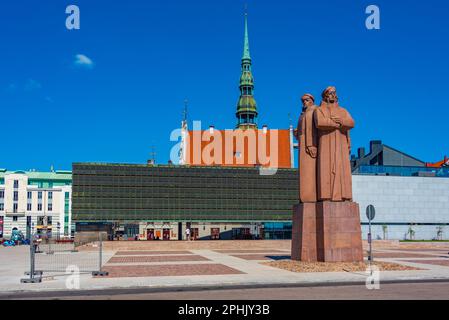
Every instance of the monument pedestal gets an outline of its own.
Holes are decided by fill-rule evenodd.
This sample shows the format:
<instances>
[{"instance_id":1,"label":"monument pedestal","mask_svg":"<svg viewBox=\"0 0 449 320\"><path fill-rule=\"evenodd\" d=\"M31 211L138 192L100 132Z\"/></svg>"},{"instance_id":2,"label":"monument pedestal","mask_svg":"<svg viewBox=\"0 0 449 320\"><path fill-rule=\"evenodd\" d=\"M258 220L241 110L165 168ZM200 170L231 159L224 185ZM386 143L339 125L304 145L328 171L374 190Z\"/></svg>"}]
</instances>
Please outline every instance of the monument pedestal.
<instances>
[{"instance_id":1,"label":"monument pedestal","mask_svg":"<svg viewBox=\"0 0 449 320\"><path fill-rule=\"evenodd\" d=\"M363 251L361 233L359 205L354 202L338 202L326 201L315 203L302 203L294 207L293 218L292 243L292 260L296 260L308 262L358 262L363 261Z\"/></svg>"},{"instance_id":2,"label":"monument pedestal","mask_svg":"<svg viewBox=\"0 0 449 320\"><path fill-rule=\"evenodd\" d=\"M303 203L294 206L292 233L292 248L291 259L294 260L309 262L317 262L317 242L316 209L316 203Z\"/></svg>"}]
</instances>

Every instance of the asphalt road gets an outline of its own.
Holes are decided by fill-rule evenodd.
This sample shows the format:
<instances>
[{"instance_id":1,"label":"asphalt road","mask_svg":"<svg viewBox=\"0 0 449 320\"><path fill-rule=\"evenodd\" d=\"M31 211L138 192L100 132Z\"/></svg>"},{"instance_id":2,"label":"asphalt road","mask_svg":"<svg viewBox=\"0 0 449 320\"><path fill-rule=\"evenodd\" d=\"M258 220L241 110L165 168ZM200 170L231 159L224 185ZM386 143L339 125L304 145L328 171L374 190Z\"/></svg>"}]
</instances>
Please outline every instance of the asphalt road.
<instances>
[{"instance_id":1,"label":"asphalt road","mask_svg":"<svg viewBox=\"0 0 449 320\"><path fill-rule=\"evenodd\" d=\"M440 283L419 283L387 284L381 285L379 290L369 290L364 286L344 286L322 287L298 287L276 288L241 289L219 290L189 291L166 292L133 293L131 290L129 293L117 292L108 292L108 295L102 295L100 291L93 295L58 297L45 296L40 299L61 300L67 299L96 300L231 300L294 300L371 300L402 300L406 299L427 300L431 299L436 300L449 300L449 282ZM20 299L20 295L13 298ZM35 297L32 299L39 299L39 297Z\"/></svg>"}]
</instances>

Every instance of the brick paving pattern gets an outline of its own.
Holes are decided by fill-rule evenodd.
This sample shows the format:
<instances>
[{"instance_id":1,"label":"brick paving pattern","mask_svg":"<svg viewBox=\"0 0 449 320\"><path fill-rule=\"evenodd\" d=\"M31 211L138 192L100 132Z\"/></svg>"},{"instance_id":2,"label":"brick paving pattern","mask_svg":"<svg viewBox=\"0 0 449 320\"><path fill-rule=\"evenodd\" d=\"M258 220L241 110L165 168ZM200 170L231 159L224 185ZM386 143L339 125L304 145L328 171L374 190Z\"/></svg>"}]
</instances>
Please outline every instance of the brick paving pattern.
<instances>
[{"instance_id":1,"label":"brick paving pattern","mask_svg":"<svg viewBox=\"0 0 449 320\"><path fill-rule=\"evenodd\" d=\"M177 256L173 255L172 256L166 255L164 256L115 256L110 259L107 263L124 263L124 264L128 263L161 262L186 261L211 261L203 256L195 255L181 255Z\"/></svg>"},{"instance_id":2,"label":"brick paving pattern","mask_svg":"<svg viewBox=\"0 0 449 320\"><path fill-rule=\"evenodd\" d=\"M423 252L434 253L438 254L445 253L447 254L449 252L449 248L434 249L430 248L417 249L415 248L402 248L398 249L390 249L393 251L398 251L417 252Z\"/></svg>"},{"instance_id":3,"label":"brick paving pattern","mask_svg":"<svg viewBox=\"0 0 449 320\"><path fill-rule=\"evenodd\" d=\"M130 277L159 277L182 276L198 276L202 275L206 276L240 274L247 274L243 271L240 271L222 261L218 262L211 258L205 253L204 256L196 252L190 251L198 248L186 248L184 245L178 248L174 247L144 249L139 247L135 250L129 249L118 250L114 256L110 259L103 269L109 273L109 277L113 278ZM290 250L281 246L277 248L260 248L256 246L252 249L244 248L240 246L234 248L218 247L208 249L216 253L258 263L257 261L268 261L281 263L285 261L291 261ZM401 249L394 249L382 251L374 251L374 258L429 258L438 258L446 254L445 248L430 248L426 249L404 248L403 252L400 252ZM449 266L449 261L429 260L424 259L422 260L410 260L410 262L447 266Z\"/></svg>"},{"instance_id":4,"label":"brick paving pattern","mask_svg":"<svg viewBox=\"0 0 449 320\"><path fill-rule=\"evenodd\" d=\"M159 255L168 254L166 255L175 254L192 254L192 252L188 251L151 251L147 250L143 251L139 251L135 250L137 251L119 251L115 254L118 255Z\"/></svg>"},{"instance_id":5,"label":"brick paving pattern","mask_svg":"<svg viewBox=\"0 0 449 320\"><path fill-rule=\"evenodd\" d=\"M102 243L105 251L120 251L143 250L210 250L221 249L236 250L244 250L249 248L262 250L283 249L290 250L291 246L291 240L278 240L274 241L268 240L260 240L254 241L242 240L214 241L202 240L200 241L110 241Z\"/></svg>"},{"instance_id":6,"label":"brick paving pattern","mask_svg":"<svg viewBox=\"0 0 449 320\"><path fill-rule=\"evenodd\" d=\"M422 264L426 264L442 266L449 267L449 259L445 260L406 260L406 262L417 263Z\"/></svg>"},{"instance_id":7,"label":"brick paving pattern","mask_svg":"<svg viewBox=\"0 0 449 320\"><path fill-rule=\"evenodd\" d=\"M185 276L208 275L220 275L245 274L242 272L222 264L212 264L190 265L184 265L179 265L151 266L148 265L142 266L105 266L102 270L109 272L109 277L115 278L120 277L146 277L169 276Z\"/></svg>"},{"instance_id":8,"label":"brick paving pattern","mask_svg":"<svg viewBox=\"0 0 449 320\"><path fill-rule=\"evenodd\" d=\"M427 254L411 253L391 252L378 252L374 251L373 254L374 258L423 258L427 258L438 257L431 255ZM367 256L367 254L365 251L365 256Z\"/></svg>"},{"instance_id":9,"label":"brick paving pattern","mask_svg":"<svg viewBox=\"0 0 449 320\"><path fill-rule=\"evenodd\" d=\"M219 250L212 250L219 253L227 254L228 253L234 254L243 253L263 253L261 254L269 253L273 253L286 252L286 250L279 250L275 249L271 250L242 250L234 249L236 250L226 249L223 249Z\"/></svg>"},{"instance_id":10,"label":"brick paving pattern","mask_svg":"<svg viewBox=\"0 0 449 320\"><path fill-rule=\"evenodd\" d=\"M291 256L289 255L285 255L261 254L237 254L235 255L231 255L231 256L242 259L247 260L282 260L291 259Z\"/></svg>"}]
</instances>

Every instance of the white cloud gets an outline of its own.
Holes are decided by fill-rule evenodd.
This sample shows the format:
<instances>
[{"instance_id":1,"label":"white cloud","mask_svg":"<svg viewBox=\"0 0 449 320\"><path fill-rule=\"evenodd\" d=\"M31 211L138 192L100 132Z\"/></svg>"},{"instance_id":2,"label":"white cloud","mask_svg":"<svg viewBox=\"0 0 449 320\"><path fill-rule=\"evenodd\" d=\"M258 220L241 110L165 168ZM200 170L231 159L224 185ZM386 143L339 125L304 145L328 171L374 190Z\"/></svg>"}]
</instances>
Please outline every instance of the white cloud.
<instances>
[{"instance_id":1,"label":"white cloud","mask_svg":"<svg viewBox=\"0 0 449 320\"><path fill-rule=\"evenodd\" d=\"M45 100L47 103L53 103L54 101L51 97L47 96L46 95Z\"/></svg>"},{"instance_id":2,"label":"white cloud","mask_svg":"<svg viewBox=\"0 0 449 320\"><path fill-rule=\"evenodd\" d=\"M41 83L33 79L28 79L25 85L25 90L27 91L31 91L40 90L42 87Z\"/></svg>"},{"instance_id":3,"label":"white cloud","mask_svg":"<svg viewBox=\"0 0 449 320\"><path fill-rule=\"evenodd\" d=\"M13 92L17 90L17 85L14 83L9 84L6 88L6 91L11 92Z\"/></svg>"},{"instance_id":4,"label":"white cloud","mask_svg":"<svg viewBox=\"0 0 449 320\"><path fill-rule=\"evenodd\" d=\"M74 65L78 67L82 67L91 69L94 65L93 61L88 57L85 55L81 54L77 54L75 57Z\"/></svg>"}]
</instances>

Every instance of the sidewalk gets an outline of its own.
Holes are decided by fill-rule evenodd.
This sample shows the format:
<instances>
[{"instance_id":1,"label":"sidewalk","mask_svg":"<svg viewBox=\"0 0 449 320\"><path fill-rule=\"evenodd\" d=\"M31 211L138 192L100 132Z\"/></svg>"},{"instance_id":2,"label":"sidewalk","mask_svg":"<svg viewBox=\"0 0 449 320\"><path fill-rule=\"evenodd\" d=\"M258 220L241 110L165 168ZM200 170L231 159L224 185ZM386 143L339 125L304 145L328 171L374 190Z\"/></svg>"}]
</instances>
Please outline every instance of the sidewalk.
<instances>
[{"instance_id":1,"label":"sidewalk","mask_svg":"<svg viewBox=\"0 0 449 320\"><path fill-rule=\"evenodd\" d=\"M360 272L296 273L260 264L267 261L288 258L290 253L283 245L276 249L272 245L265 249L225 249L209 250L203 249L168 251L105 251L105 269L111 273L109 278L94 278L89 274L81 274L80 279L80 290L103 290L136 289L164 290L209 288L279 286L308 286L346 284L364 284L369 273ZM391 262L424 269L411 271L383 271L380 275L380 282L449 280L449 256L444 248L407 249L383 249L377 252L378 256L388 256L388 258L378 258L379 261ZM41 284L21 284L20 280L28 269L28 247L0 248L0 261L4 262L0 267L0 296L7 293L55 291L67 291L66 286L67 275L45 274Z\"/></svg>"}]
</instances>

